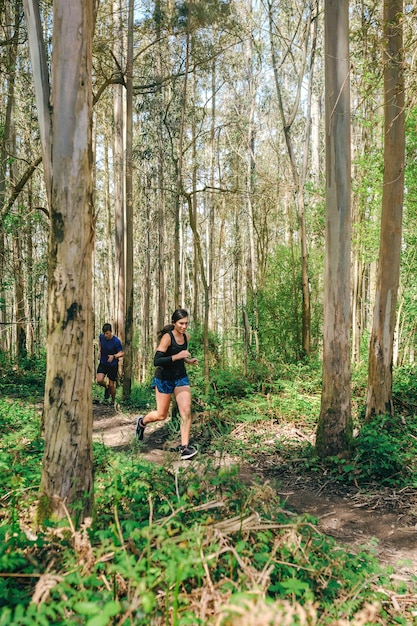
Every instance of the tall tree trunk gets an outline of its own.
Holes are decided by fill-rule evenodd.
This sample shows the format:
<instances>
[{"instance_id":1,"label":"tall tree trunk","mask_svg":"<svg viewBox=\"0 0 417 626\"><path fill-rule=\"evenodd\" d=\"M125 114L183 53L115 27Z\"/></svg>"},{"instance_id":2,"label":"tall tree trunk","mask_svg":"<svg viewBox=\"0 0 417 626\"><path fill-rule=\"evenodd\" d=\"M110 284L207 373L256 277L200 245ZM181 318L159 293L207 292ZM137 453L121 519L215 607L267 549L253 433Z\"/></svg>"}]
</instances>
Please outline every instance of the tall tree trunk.
<instances>
[{"instance_id":1,"label":"tall tree trunk","mask_svg":"<svg viewBox=\"0 0 417 626\"><path fill-rule=\"evenodd\" d=\"M5 241L4 232L0 226L0 355L7 352L7 345L5 327L6 329L6 305L4 285L5 256Z\"/></svg>"},{"instance_id":2,"label":"tall tree trunk","mask_svg":"<svg viewBox=\"0 0 417 626\"><path fill-rule=\"evenodd\" d=\"M219 313L215 302L213 298L214 270L215 222L215 217L216 199L213 191L208 199L208 215L206 236L207 258L207 263L208 295L210 308L209 312L208 323L210 327L213 331L217 332L216 326ZM210 79L211 77L211 101L210 122L209 159L209 176L210 186L214 191L215 181L215 160L216 156L215 139L217 109L216 86L216 79L217 75L216 66L216 59L213 58L211 64ZM195 301L195 308L197 311L198 289L198 281L196 280L194 297ZM196 157L197 151L196 146L196 142L192 142ZM195 178L197 178L197 165L194 159L195 167ZM214 28L213 42L218 31ZM194 186L196 189L196 182Z\"/></svg>"},{"instance_id":3,"label":"tall tree trunk","mask_svg":"<svg viewBox=\"0 0 417 626\"><path fill-rule=\"evenodd\" d=\"M311 117L311 176L313 181L316 185L320 182L321 162L320 156L321 152L321 131L320 133L322 114L321 107L321 101L320 96L314 92L312 94Z\"/></svg>"},{"instance_id":4,"label":"tall tree trunk","mask_svg":"<svg viewBox=\"0 0 417 626\"><path fill-rule=\"evenodd\" d=\"M209 349L208 330L209 308L209 286L207 280L204 262L204 258L198 226L195 198L195 194L187 193L184 188L182 176L183 172L183 141L185 129L185 112L187 100L188 77L191 49L191 38L190 34L191 28L192 3L190 1L190 7L187 26L186 39L186 50L185 73L179 137L178 160L178 183L181 194L187 201L190 225L193 235L193 240L197 263L200 270L200 277L202 282L204 297L204 305L203 336L205 384L207 390L209 383Z\"/></svg>"},{"instance_id":5,"label":"tall tree trunk","mask_svg":"<svg viewBox=\"0 0 417 626\"><path fill-rule=\"evenodd\" d=\"M106 135L105 141L104 154L104 168L106 173L105 180L105 234L104 238L105 244L105 253L108 259L112 259L116 258L115 248L114 227L114 212L112 204L111 181L111 169L109 161L110 146ZM115 274L113 264L106 263L103 270L104 274L104 278L103 282L108 286L105 290L99 288L101 292L100 297L103 302L101 309L104 318L100 318L99 328L101 329L103 319L116 319L115 308L116 295Z\"/></svg>"},{"instance_id":6,"label":"tall tree trunk","mask_svg":"<svg viewBox=\"0 0 417 626\"><path fill-rule=\"evenodd\" d=\"M38 121L40 133L40 139L42 150L42 160L49 206L52 207L51 191L52 193L52 120L50 112L50 86L48 66L46 52L46 48L43 37L43 29L40 17L40 11L39 0L23 0L24 9L27 26L28 37L36 98L36 102L38 114ZM61 24L59 28L65 28Z\"/></svg>"},{"instance_id":7,"label":"tall tree trunk","mask_svg":"<svg viewBox=\"0 0 417 626\"><path fill-rule=\"evenodd\" d=\"M15 329L16 351L16 358L19 363L27 356L26 324L25 301L25 290L22 259L20 234L20 230L13 235L13 257L14 279L14 311Z\"/></svg>"},{"instance_id":8,"label":"tall tree trunk","mask_svg":"<svg viewBox=\"0 0 417 626\"><path fill-rule=\"evenodd\" d=\"M31 57L37 91L37 103L41 126L52 131L44 133L44 161L51 219L49 259L47 365L44 408L45 428L45 447L43 459L38 515L40 522L54 514L59 517L65 516L68 510L80 519L91 513L93 502L92 427L92 382L93 371L92 258L93 240L91 120L92 114L92 43L94 27L93 0L55 0L53 6L53 23L52 100L54 107L52 122L49 118L49 104L43 99L46 93L39 78L48 76L47 68L38 53L44 49L39 10L36 0L25 0L25 13L28 26Z\"/></svg>"},{"instance_id":9,"label":"tall tree trunk","mask_svg":"<svg viewBox=\"0 0 417 626\"><path fill-rule=\"evenodd\" d=\"M193 213L197 214L198 207L197 196L198 165L197 134L197 123L196 116L193 115L190 121L191 125L192 175L191 173L192 189L192 209ZM198 255L195 243L193 241L193 260L191 272L192 292L191 304L192 318L195 325L200 321L199 311L199 278ZM205 231L205 238L206 262L208 282L208 288L210 293L210 276L212 245L212 240L214 236L214 229L212 223L212 217L213 213L212 206L212 199L210 196L205 206L208 213L206 219L207 227ZM198 102L198 91L197 82L193 74L192 86L193 102ZM211 305L211 299L209 295L209 302ZM211 315L211 307L208 314ZM211 157L210 159L210 168L211 166ZM194 39L192 44L194 47ZM210 149L212 144L210 143Z\"/></svg>"},{"instance_id":10,"label":"tall tree trunk","mask_svg":"<svg viewBox=\"0 0 417 626\"><path fill-rule=\"evenodd\" d=\"M249 294L248 301L250 301L254 320L251 326L250 336L245 332L246 341L252 343L253 339L256 357L259 355L259 345L258 330L259 326L258 295L259 266L255 233L255 215L253 201L255 162L255 132L254 125L256 90L253 68L253 37L248 36L245 47L247 82L247 92L248 104L246 112L247 120L246 151L246 203L248 244L247 249L247 290ZM247 7L248 15L252 16L253 7L252 0L247 0ZM248 342L245 346L246 353L251 348Z\"/></svg>"},{"instance_id":11,"label":"tall tree trunk","mask_svg":"<svg viewBox=\"0 0 417 626\"><path fill-rule=\"evenodd\" d=\"M392 375L393 347L399 279L402 233L402 219L404 186L405 133L403 55L403 0L384 0L384 31L385 47L384 70L384 169L379 259L372 331L369 352L367 405L366 410L366 420L377 414L393 414L392 387Z\"/></svg>"},{"instance_id":12,"label":"tall tree trunk","mask_svg":"<svg viewBox=\"0 0 417 626\"><path fill-rule=\"evenodd\" d=\"M382 119L379 112L383 94L379 94L371 98L365 97L355 103L355 112L352 118L360 121L353 126L352 153L353 170L352 177L356 188L352 198L352 228L354 235L352 242L352 364L361 360L361 348L364 335L368 331L370 336L372 329L372 317L369 313L369 301L374 302L374 282L370 290L371 274L372 268L375 267L375 261L365 261L370 255L368 238L362 236L369 223L369 213L373 195L377 193L377 180L374 181L374 189L370 190L369 180L371 175L364 163L373 159L373 155L382 153ZM360 27L361 39L357 53L363 57L371 69L361 73L360 80L362 94L367 89L372 89L375 82L375 73L379 76L380 56L380 43L374 32L375 22L369 19L369 4L360 3ZM374 11L379 11L375 2ZM370 253L374 258L378 255Z\"/></svg>"},{"instance_id":13,"label":"tall tree trunk","mask_svg":"<svg viewBox=\"0 0 417 626\"><path fill-rule=\"evenodd\" d=\"M126 301L123 370L123 399L127 400L130 396L132 383L132 366L133 310L133 191L133 69L133 42L134 10L134 0L128 0L128 30L126 76L126 179Z\"/></svg>"},{"instance_id":14,"label":"tall tree trunk","mask_svg":"<svg viewBox=\"0 0 417 626\"><path fill-rule=\"evenodd\" d=\"M167 271L165 253L166 255L166 246L164 245L165 231L165 180L166 176L165 169L165 152L166 148L164 140L164 129L165 131L164 119L167 103L167 90L164 88L158 101L159 106L158 111L158 144L157 148L158 152L157 189L156 193L157 199L157 212L158 230L157 253L157 276L156 287L157 291L156 306L156 310L157 320L155 325L157 330L161 329L165 323L166 307L166 279ZM160 22L161 8L161 1L155 1L157 53L156 58L156 80L162 82L164 71L164 37L161 36L161 26ZM144 323L149 324L149 302L145 305L148 309L147 318L144 315ZM154 341L152 345L146 344L148 350L154 347ZM150 260L147 258L146 264L150 265ZM149 331L147 336L151 337Z\"/></svg>"},{"instance_id":15,"label":"tall tree trunk","mask_svg":"<svg viewBox=\"0 0 417 626\"><path fill-rule=\"evenodd\" d=\"M125 179L124 156L124 87L120 84L114 84L114 138L113 153L114 187L115 227L115 260L116 282L115 325L115 332L124 344L125 336L126 287L125 262L125 236L126 232L125 213ZM123 9L121 0L114 0L113 7L114 35L115 35L114 56L120 71L123 66L123 36L122 19Z\"/></svg>"},{"instance_id":16,"label":"tall tree trunk","mask_svg":"<svg viewBox=\"0 0 417 626\"><path fill-rule=\"evenodd\" d=\"M27 355L26 324L26 319L25 304L26 300L25 293L25 282L23 272L22 254L21 227L13 235L13 265L14 287L14 305L15 353L17 361L21 362ZM13 189L16 185L17 176L16 167L16 163L14 160L10 166L10 182L13 196ZM13 123L11 129L10 141L11 155L17 154L16 143L16 135L15 126ZM20 217L18 213L17 217L18 221Z\"/></svg>"},{"instance_id":17,"label":"tall tree trunk","mask_svg":"<svg viewBox=\"0 0 417 626\"><path fill-rule=\"evenodd\" d=\"M9 164L11 155L16 153L11 149L14 133L12 121L12 116L15 103L15 78L16 62L19 39L20 14L22 5L19 0L13 5L7 2L4 7L6 28L4 34L10 42L6 47L5 58L3 62L5 72L3 76L3 83L6 87L5 100L5 109L0 136L0 208L5 206L7 179L12 185L16 182L11 180L12 168ZM6 294L4 289L5 247L3 228L3 222L1 218L0 223L0 339L0 350L6 351L7 347L5 327L13 321L6 318ZM19 354L19 344L16 350ZM14 275L17 281L18 276ZM15 302L17 297L15 293Z\"/></svg>"},{"instance_id":18,"label":"tall tree trunk","mask_svg":"<svg viewBox=\"0 0 417 626\"><path fill-rule=\"evenodd\" d=\"M320 416L317 430L316 449L319 456L324 457L349 453L352 434L350 350L350 303L351 195L350 127L349 46L349 0L325 0L325 42L326 156L326 226L323 361L323 378Z\"/></svg>"},{"instance_id":19,"label":"tall tree trunk","mask_svg":"<svg viewBox=\"0 0 417 626\"><path fill-rule=\"evenodd\" d=\"M254 218L252 198L253 190L253 181L255 166L254 158L255 142L254 117L255 83L253 73L253 39L251 35L246 39L245 52L245 59L247 79L247 90L248 106L246 111L247 119L246 152L246 210L248 218L248 247L247 251L248 255L247 263L248 267L247 275L249 291L252 297L256 293L257 287L257 260L254 227ZM252 0L247 0L247 9L248 15L252 17Z\"/></svg>"}]
</instances>

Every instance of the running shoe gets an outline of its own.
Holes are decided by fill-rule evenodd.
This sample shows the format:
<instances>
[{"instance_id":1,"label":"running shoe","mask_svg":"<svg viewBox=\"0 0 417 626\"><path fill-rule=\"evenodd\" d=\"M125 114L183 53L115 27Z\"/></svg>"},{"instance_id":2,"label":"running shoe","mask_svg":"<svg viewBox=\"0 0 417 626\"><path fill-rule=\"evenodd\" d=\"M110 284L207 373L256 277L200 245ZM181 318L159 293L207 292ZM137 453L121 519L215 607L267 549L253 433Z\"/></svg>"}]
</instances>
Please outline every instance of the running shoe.
<instances>
[{"instance_id":1,"label":"running shoe","mask_svg":"<svg viewBox=\"0 0 417 626\"><path fill-rule=\"evenodd\" d=\"M144 433L146 425L143 422L143 416L139 416L137 417L136 428L136 436L139 440L143 440L144 436Z\"/></svg>"},{"instance_id":2,"label":"running shoe","mask_svg":"<svg viewBox=\"0 0 417 626\"><path fill-rule=\"evenodd\" d=\"M198 453L197 449L190 445L183 445L185 446L180 446L180 451L181 459L183 460L187 460L192 458Z\"/></svg>"}]
</instances>

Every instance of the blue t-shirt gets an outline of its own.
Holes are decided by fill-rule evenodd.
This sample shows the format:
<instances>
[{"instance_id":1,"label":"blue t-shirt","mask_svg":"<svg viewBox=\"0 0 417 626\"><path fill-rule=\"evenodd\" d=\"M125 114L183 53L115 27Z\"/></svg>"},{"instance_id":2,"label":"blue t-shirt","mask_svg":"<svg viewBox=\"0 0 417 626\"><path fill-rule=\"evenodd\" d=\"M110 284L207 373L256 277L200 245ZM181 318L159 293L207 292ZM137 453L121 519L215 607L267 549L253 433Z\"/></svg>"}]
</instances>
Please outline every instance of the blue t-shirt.
<instances>
[{"instance_id":1,"label":"blue t-shirt","mask_svg":"<svg viewBox=\"0 0 417 626\"><path fill-rule=\"evenodd\" d=\"M116 367L118 364L118 358L114 359L110 363L108 360L108 356L117 354L119 352L123 351L122 343L118 337L114 335L109 340L105 338L104 334L99 334L100 348L100 363L106 365L110 367Z\"/></svg>"}]
</instances>

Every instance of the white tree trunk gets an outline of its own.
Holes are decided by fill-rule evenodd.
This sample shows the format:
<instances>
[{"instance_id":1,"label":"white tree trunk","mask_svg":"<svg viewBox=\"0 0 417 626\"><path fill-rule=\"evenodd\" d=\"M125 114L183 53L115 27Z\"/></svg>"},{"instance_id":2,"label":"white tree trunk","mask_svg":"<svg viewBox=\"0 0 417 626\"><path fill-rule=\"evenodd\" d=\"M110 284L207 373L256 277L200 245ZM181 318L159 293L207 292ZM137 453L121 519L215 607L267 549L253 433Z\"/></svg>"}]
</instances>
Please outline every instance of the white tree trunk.
<instances>
[{"instance_id":1,"label":"white tree trunk","mask_svg":"<svg viewBox=\"0 0 417 626\"><path fill-rule=\"evenodd\" d=\"M351 195L350 178L351 174L350 145L349 31L348 0L325 0L325 43L326 155L326 228L323 357L323 380L320 417L317 431L316 448L321 458L348 452L352 435L350 361L350 309Z\"/></svg>"},{"instance_id":2,"label":"white tree trunk","mask_svg":"<svg viewBox=\"0 0 417 626\"><path fill-rule=\"evenodd\" d=\"M126 201L125 178L125 109L124 86L116 83L113 88L114 92L114 134L113 157L115 224L115 281L116 285L115 322L115 332L120 338L123 344L125 339L126 284ZM121 68L124 64L123 45L124 47L122 21L123 9L121 0L115 0L113 4L114 20L114 56Z\"/></svg>"},{"instance_id":3,"label":"white tree trunk","mask_svg":"<svg viewBox=\"0 0 417 626\"><path fill-rule=\"evenodd\" d=\"M133 38L134 16L134 0L128 0L128 20L126 80L127 84L126 103L126 181L125 185L126 193L126 228L125 232L126 240L126 300L125 323L124 353L123 364L123 400L130 398L133 373L132 343L133 335L133 306L134 302L133 287L133 75Z\"/></svg>"},{"instance_id":4,"label":"white tree trunk","mask_svg":"<svg viewBox=\"0 0 417 626\"><path fill-rule=\"evenodd\" d=\"M42 27L40 16L39 0L23 0L23 3L27 25L28 36L31 61L32 65L38 115L44 173L49 204L51 204L52 166L52 156L51 151L52 143L52 139L51 135L52 131L49 99L50 93L49 78Z\"/></svg>"},{"instance_id":5,"label":"white tree trunk","mask_svg":"<svg viewBox=\"0 0 417 626\"><path fill-rule=\"evenodd\" d=\"M392 385L393 350L400 267L404 184L405 137L403 53L403 35L402 30L403 8L403 0L385 0L384 5L385 60L384 67L384 122L385 128L384 139L384 170L379 258L372 333L370 342L368 374L368 388L366 414L367 419L379 414L393 414Z\"/></svg>"}]
</instances>

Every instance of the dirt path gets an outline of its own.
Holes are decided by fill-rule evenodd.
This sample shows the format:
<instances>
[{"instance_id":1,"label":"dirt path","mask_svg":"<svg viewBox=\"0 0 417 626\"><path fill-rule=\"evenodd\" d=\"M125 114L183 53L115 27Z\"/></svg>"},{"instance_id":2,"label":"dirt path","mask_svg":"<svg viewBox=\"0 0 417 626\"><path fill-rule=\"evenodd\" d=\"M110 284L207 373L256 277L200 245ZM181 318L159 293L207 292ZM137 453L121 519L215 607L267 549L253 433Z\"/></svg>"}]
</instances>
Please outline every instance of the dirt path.
<instances>
[{"instance_id":1,"label":"dirt path","mask_svg":"<svg viewBox=\"0 0 417 626\"><path fill-rule=\"evenodd\" d=\"M372 550L381 563L390 564L395 567L396 571L408 575L417 575L417 539L416 510L404 510L401 503L397 503L393 508L383 502L371 501L367 502L365 496L359 496L351 495L343 497L336 495L313 492L301 486L297 487L293 485L289 492L285 494L287 506L299 514L306 513L312 515L319 520L318 528L321 532L333 537L340 543L365 547Z\"/></svg>"},{"instance_id":2,"label":"dirt path","mask_svg":"<svg viewBox=\"0 0 417 626\"><path fill-rule=\"evenodd\" d=\"M417 490L403 490L397 493L390 490L364 494L354 489L348 490L330 483L318 484L314 476L307 478L285 470L276 472L264 468L259 462L254 470L253 466L242 467L242 474L248 478L254 474L268 480L289 509L299 514L310 514L318 520L318 529L325 534L334 537L339 543L358 548L363 546L374 551L381 563L393 565L397 577L408 578L417 574ZM136 421L135 415L118 411L107 405L97 404L94 408L94 440L101 441L104 445L121 450L127 448L134 442ZM163 463L167 454L164 446L166 436L160 426L148 428L141 456L150 462ZM275 465L270 460L269 465Z\"/></svg>"}]
</instances>

